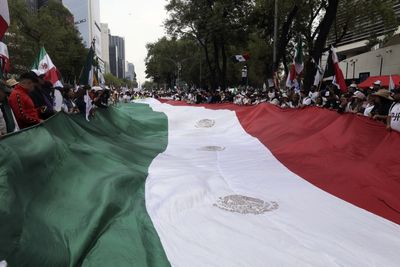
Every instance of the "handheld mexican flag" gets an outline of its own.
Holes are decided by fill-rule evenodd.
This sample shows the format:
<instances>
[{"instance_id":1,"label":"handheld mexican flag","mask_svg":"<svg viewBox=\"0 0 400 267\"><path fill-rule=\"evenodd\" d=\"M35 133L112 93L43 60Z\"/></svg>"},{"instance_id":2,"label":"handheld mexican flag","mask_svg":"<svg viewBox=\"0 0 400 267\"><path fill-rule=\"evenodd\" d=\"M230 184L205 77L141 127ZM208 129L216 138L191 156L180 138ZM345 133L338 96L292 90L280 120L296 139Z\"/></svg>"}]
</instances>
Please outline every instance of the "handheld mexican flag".
<instances>
[{"instance_id":1,"label":"handheld mexican flag","mask_svg":"<svg viewBox=\"0 0 400 267\"><path fill-rule=\"evenodd\" d=\"M8 4L7 0L0 0L0 39L1 41L6 32L10 24L10 20Z\"/></svg>"},{"instance_id":2,"label":"handheld mexican flag","mask_svg":"<svg viewBox=\"0 0 400 267\"><path fill-rule=\"evenodd\" d=\"M291 66L287 77L286 86L290 88L293 87L297 87L295 88L299 89L299 84L297 80L296 81L297 76L301 75L303 71L304 67L303 56L302 45L302 41L300 37L296 46L295 52L292 65Z\"/></svg>"},{"instance_id":3,"label":"handheld mexican flag","mask_svg":"<svg viewBox=\"0 0 400 267\"><path fill-rule=\"evenodd\" d=\"M336 48L332 46L329 52L329 56L328 57L324 75L324 77L333 77L333 81L332 83L336 85L342 92L347 92L347 87L345 79L342 70L340 69L338 56L336 52Z\"/></svg>"},{"instance_id":4,"label":"handheld mexican flag","mask_svg":"<svg viewBox=\"0 0 400 267\"><path fill-rule=\"evenodd\" d=\"M61 76L55 65L53 63L50 57L47 53L44 47L42 47L39 54L32 67L32 70L36 71L41 75L45 75L44 80L50 81L53 85L55 87L63 87L61 80Z\"/></svg>"},{"instance_id":5,"label":"handheld mexican flag","mask_svg":"<svg viewBox=\"0 0 400 267\"><path fill-rule=\"evenodd\" d=\"M301 38L299 38L296 48L295 53L294 60L294 64L296 72L296 74L300 75L302 72L304 68L303 55L303 47Z\"/></svg>"}]
</instances>

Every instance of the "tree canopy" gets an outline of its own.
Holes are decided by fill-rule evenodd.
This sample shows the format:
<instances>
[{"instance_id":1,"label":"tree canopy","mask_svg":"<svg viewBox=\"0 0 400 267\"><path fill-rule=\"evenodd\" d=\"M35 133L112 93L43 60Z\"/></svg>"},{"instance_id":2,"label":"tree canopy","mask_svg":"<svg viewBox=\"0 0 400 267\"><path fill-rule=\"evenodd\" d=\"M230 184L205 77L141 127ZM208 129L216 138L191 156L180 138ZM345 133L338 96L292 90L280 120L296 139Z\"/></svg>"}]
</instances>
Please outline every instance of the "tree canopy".
<instances>
[{"instance_id":1,"label":"tree canopy","mask_svg":"<svg viewBox=\"0 0 400 267\"><path fill-rule=\"evenodd\" d=\"M319 61L330 45L338 45L346 36L363 29L365 22L377 22L382 24L387 35L392 34L397 27L398 23L393 8L395 0L374 1L370 0L278 0L279 10L278 14L277 65L273 67L272 60L272 50L274 43L274 0L253 0L249 1L231 0L169 0L166 7L170 17L164 22L166 30L171 39L165 38L156 43L148 45L147 74L156 81L171 84L171 80L175 79L173 64L168 64L163 56L155 56L154 52L172 57L178 57L179 50L173 49L164 43L168 41L178 43L182 39L189 40L193 46L192 54L200 53L196 57L204 59L204 73L209 85L215 90L219 85L224 88L228 85L233 85L239 81L241 65L230 62L229 58L236 54L249 53L252 59L247 63L249 67L251 84L258 86L273 76L273 69L282 68L287 71L288 66L292 60L294 47L298 39L302 39L304 45L305 61L304 86L310 87L315 71L315 62ZM368 38L372 44L377 42L376 33L370 32ZM184 80L191 81L191 77L183 76ZM189 63L200 65L198 60Z\"/></svg>"},{"instance_id":2,"label":"tree canopy","mask_svg":"<svg viewBox=\"0 0 400 267\"><path fill-rule=\"evenodd\" d=\"M41 46L44 46L55 64L61 73L65 81L72 82L79 76L82 67L87 53L79 33L74 25L72 15L59 1L50 0L48 4L36 12L29 10L25 0L14 0L9 2L10 15L12 19L5 41L8 46L10 57L12 61L12 72L18 74L30 69L35 58L39 52Z\"/></svg>"}]
</instances>

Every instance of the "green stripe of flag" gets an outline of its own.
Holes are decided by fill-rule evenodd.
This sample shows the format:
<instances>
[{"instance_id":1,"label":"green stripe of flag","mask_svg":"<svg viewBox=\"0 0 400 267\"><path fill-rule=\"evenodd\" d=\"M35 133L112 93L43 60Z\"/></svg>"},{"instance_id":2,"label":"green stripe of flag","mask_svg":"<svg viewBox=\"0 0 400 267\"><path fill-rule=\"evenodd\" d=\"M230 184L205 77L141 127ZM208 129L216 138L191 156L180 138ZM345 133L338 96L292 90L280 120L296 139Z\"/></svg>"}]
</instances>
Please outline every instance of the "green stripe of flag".
<instances>
[{"instance_id":1,"label":"green stripe of flag","mask_svg":"<svg viewBox=\"0 0 400 267\"><path fill-rule=\"evenodd\" d=\"M134 104L96 113L96 119L88 123L80 116L69 116L60 114L43 125L4 139L0 144L0 261L6 259L10 266L44 266L170 266L145 206L144 187L150 162L167 148L168 124L166 116L162 113L153 112L147 105Z\"/></svg>"}]
</instances>

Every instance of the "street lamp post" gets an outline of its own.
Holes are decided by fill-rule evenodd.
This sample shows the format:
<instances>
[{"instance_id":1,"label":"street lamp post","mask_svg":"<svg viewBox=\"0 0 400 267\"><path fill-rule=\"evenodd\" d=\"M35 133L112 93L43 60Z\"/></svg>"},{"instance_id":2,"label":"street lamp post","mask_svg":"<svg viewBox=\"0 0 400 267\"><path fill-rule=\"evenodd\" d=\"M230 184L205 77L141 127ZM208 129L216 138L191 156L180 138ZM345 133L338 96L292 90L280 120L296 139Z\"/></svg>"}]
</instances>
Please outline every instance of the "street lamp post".
<instances>
[{"instance_id":1,"label":"street lamp post","mask_svg":"<svg viewBox=\"0 0 400 267\"><path fill-rule=\"evenodd\" d=\"M380 72L379 76L382 76L383 62L383 57L380 53L378 56L377 54L377 58L380 58Z\"/></svg>"}]
</instances>

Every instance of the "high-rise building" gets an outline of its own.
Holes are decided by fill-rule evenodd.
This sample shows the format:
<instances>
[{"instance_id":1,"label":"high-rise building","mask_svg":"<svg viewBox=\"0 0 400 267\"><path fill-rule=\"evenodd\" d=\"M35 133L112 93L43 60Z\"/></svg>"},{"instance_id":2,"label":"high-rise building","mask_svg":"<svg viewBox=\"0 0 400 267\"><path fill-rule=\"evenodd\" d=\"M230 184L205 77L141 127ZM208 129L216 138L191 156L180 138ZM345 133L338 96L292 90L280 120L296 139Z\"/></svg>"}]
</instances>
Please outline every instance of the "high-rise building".
<instances>
[{"instance_id":1,"label":"high-rise building","mask_svg":"<svg viewBox=\"0 0 400 267\"><path fill-rule=\"evenodd\" d=\"M99 0L63 0L64 5L70 10L74 17L75 22L74 23L81 34L84 44L89 49L94 39L95 43L95 50L97 56L104 61L102 54L101 36L100 15L100 9Z\"/></svg>"},{"instance_id":2,"label":"high-rise building","mask_svg":"<svg viewBox=\"0 0 400 267\"><path fill-rule=\"evenodd\" d=\"M117 46L114 45L110 43L109 48L109 54L110 70L111 74L112 74L117 77L118 75L118 50Z\"/></svg>"},{"instance_id":3,"label":"high-rise building","mask_svg":"<svg viewBox=\"0 0 400 267\"><path fill-rule=\"evenodd\" d=\"M109 73L110 71L110 46L109 39L110 31L108 27L108 24L102 23L101 24L101 43L102 55L105 67L105 73Z\"/></svg>"},{"instance_id":4,"label":"high-rise building","mask_svg":"<svg viewBox=\"0 0 400 267\"><path fill-rule=\"evenodd\" d=\"M110 61L111 73L119 78L125 78L125 41L123 37L116 36L110 35L109 37L110 47ZM114 48L117 56L115 64L112 63L113 59L111 59L112 56L111 53L114 52Z\"/></svg>"},{"instance_id":5,"label":"high-rise building","mask_svg":"<svg viewBox=\"0 0 400 267\"><path fill-rule=\"evenodd\" d=\"M134 64L127 61L127 70L125 76L125 78L133 82L134 81L136 80L135 68Z\"/></svg>"}]
</instances>

